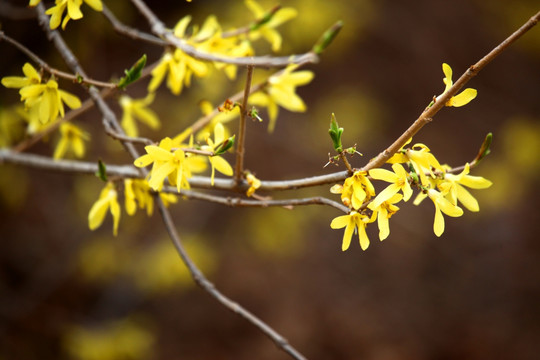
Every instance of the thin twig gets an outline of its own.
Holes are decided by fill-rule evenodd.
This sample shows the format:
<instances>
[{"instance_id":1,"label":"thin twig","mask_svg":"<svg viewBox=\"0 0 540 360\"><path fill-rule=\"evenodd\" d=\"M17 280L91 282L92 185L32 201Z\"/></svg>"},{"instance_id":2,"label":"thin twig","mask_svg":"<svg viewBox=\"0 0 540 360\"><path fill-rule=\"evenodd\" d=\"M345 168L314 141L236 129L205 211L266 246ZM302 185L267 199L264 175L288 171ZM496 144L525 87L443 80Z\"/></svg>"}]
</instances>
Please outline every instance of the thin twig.
<instances>
[{"instance_id":1,"label":"thin twig","mask_svg":"<svg viewBox=\"0 0 540 360\"><path fill-rule=\"evenodd\" d=\"M305 359L305 357L289 344L285 338L278 333L271 327L239 304L233 301L218 290L204 275L188 255L176 230L176 228L172 220L170 213L159 196L156 196L155 199L167 230L179 255L186 266L195 282L208 294L232 312L237 314L255 326L275 343L279 348L287 353L295 359Z\"/></svg>"},{"instance_id":2,"label":"thin twig","mask_svg":"<svg viewBox=\"0 0 540 360\"><path fill-rule=\"evenodd\" d=\"M260 56L238 57L230 57L203 52L197 49L183 40L175 36L158 18L147 6L142 0L130 0L139 11L148 21L153 33L166 41L171 45L181 50L186 54L192 57L202 60L245 66L252 65L256 67L283 67L290 64L313 63L318 62L318 57L315 53L311 51L303 54L280 57Z\"/></svg>"},{"instance_id":3,"label":"thin twig","mask_svg":"<svg viewBox=\"0 0 540 360\"><path fill-rule=\"evenodd\" d=\"M506 39L476 63L469 68L453 85L448 91L441 95L433 105L425 110L413 124L391 145L377 156L368 162L361 170L367 171L371 169L380 167L393 155L413 136L425 125L443 108L450 98L454 96L469 80L480 72L485 66L499 55L524 34L537 24L540 18L540 11L532 17L523 25Z\"/></svg>"},{"instance_id":4,"label":"thin twig","mask_svg":"<svg viewBox=\"0 0 540 360\"><path fill-rule=\"evenodd\" d=\"M236 155L236 162L234 178L237 184L240 184L243 174L243 165L245 149L245 144L247 112L248 99L250 94L250 90L253 72L253 66L249 65L247 68L246 81L245 85L243 98L240 110L240 115L239 134L237 142Z\"/></svg>"},{"instance_id":5,"label":"thin twig","mask_svg":"<svg viewBox=\"0 0 540 360\"><path fill-rule=\"evenodd\" d=\"M163 40L157 37L134 28L128 26L119 21L116 17L104 3L102 11L103 14L111 24L116 32L120 34L124 35L136 40L141 40L155 45L162 46L168 46L169 44Z\"/></svg>"},{"instance_id":6,"label":"thin twig","mask_svg":"<svg viewBox=\"0 0 540 360\"><path fill-rule=\"evenodd\" d=\"M104 82L100 81L91 79L85 76L79 75L74 75L54 68L49 65L29 49L22 44L7 35L2 31L0 31L0 40L4 40L12 45L18 49L25 54L42 68L49 73L57 77L67 79L72 81L76 83L82 83L96 86L106 88L115 88L118 86L114 83Z\"/></svg>"},{"instance_id":7,"label":"thin twig","mask_svg":"<svg viewBox=\"0 0 540 360\"><path fill-rule=\"evenodd\" d=\"M282 207L291 209L295 206L314 205L328 205L348 214L349 208L337 202L324 197L295 198L291 199L264 199L260 200L252 199L247 199L239 197L227 197L208 194L184 189L179 194L175 187L163 187L163 192L176 194L188 199L205 201L233 207Z\"/></svg>"}]
</instances>

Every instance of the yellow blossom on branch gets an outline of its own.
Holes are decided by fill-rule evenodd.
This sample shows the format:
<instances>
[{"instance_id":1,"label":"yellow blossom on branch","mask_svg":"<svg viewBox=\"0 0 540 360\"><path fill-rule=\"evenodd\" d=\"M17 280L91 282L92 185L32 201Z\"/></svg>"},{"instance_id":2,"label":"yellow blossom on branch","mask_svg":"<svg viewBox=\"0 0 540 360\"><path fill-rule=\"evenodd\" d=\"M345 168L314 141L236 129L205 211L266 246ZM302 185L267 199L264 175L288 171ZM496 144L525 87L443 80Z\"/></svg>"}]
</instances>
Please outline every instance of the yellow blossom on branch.
<instances>
[{"instance_id":1,"label":"yellow blossom on branch","mask_svg":"<svg viewBox=\"0 0 540 360\"><path fill-rule=\"evenodd\" d=\"M211 165L211 185L214 186L214 178L216 169L223 174L227 176L233 176L233 170L230 164L223 158L220 156L216 155L214 156L210 156L208 159ZM214 137L213 141L209 136L206 140L208 144L203 146L202 145L201 149L207 151L214 152L225 140L225 131L223 126L221 123L217 123L214 128Z\"/></svg>"},{"instance_id":2,"label":"yellow blossom on branch","mask_svg":"<svg viewBox=\"0 0 540 360\"><path fill-rule=\"evenodd\" d=\"M463 106L467 104L474 99L477 95L477 89L467 88L460 93L452 97L447 101L445 105L448 106L459 107ZM442 68L445 75L443 81L446 86L443 93L436 98L438 99L445 93L453 86L452 71L451 67L447 64L443 62Z\"/></svg>"},{"instance_id":3,"label":"yellow blossom on branch","mask_svg":"<svg viewBox=\"0 0 540 360\"><path fill-rule=\"evenodd\" d=\"M88 217L89 225L90 230L94 230L101 226L104 220L107 210L110 210L113 217L114 224L113 227L113 233L115 237L117 234L118 226L120 218L120 207L117 198L117 192L113 183L109 182L101 192L98 200L95 202L90 210Z\"/></svg>"},{"instance_id":4,"label":"yellow blossom on branch","mask_svg":"<svg viewBox=\"0 0 540 360\"><path fill-rule=\"evenodd\" d=\"M249 186L250 186L246 192L246 195L250 198L261 185L261 181L257 178L251 173L246 174L246 180Z\"/></svg>"},{"instance_id":5,"label":"yellow blossom on branch","mask_svg":"<svg viewBox=\"0 0 540 360\"><path fill-rule=\"evenodd\" d=\"M261 37L265 38L272 46L272 51L276 52L281 49L282 39L280 33L274 29L287 21L297 16L297 11L293 8L281 8L275 12L268 21L264 21L260 24L256 25L254 29L249 32L249 36L250 40L255 40ZM245 3L248 8L252 11L257 21L263 20L268 14L255 0L246 0Z\"/></svg>"},{"instance_id":6,"label":"yellow blossom on branch","mask_svg":"<svg viewBox=\"0 0 540 360\"><path fill-rule=\"evenodd\" d=\"M371 182L367 177L367 172L358 170L352 176L346 179L343 185L336 185L331 188L330 191L335 194L341 194L341 199L344 205L348 206L350 208L357 210L361 207L365 200L375 196L375 190Z\"/></svg>"},{"instance_id":7,"label":"yellow blossom on branch","mask_svg":"<svg viewBox=\"0 0 540 360\"><path fill-rule=\"evenodd\" d=\"M124 179L124 190L125 206L126 212L131 216L135 214L137 207L141 209L146 208L147 215L150 216L153 214L154 205L154 201L149 184L146 180L130 179ZM177 195L166 193L160 193L159 195L166 205L177 202Z\"/></svg>"},{"instance_id":8,"label":"yellow blossom on branch","mask_svg":"<svg viewBox=\"0 0 540 360\"><path fill-rule=\"evenodd\" d=\"M445 226L444 219L442 213L452 217L458 217L463 215L463 210L459 207L453 204L447 199L445 198L443 194L438 191L434 189L429 189L427 192L428 197L432 200L435 206L435 216L433 229L436 236L440 237L444 231Z\"/></svg>"},{"instance_id":9,"label":"yellow blossom on branch","mask_svg":"<svg viewBox=\"0 0 540 360\"><path fill-rule=\"evenodd\" d=\"M345 228L342 244L342 251L346 251L350 245L353 233L357 231L361 248L365 251L368 247L370 242L366 232L366 228L367 224L375 221L375 216L370 217L362 213L353 210L350 214L339 216L333 219L330 225L332 229L336 229Z\"/></svg>"},{"instance_id":10,"label":"yellow blossom on branch","mask_svg":"<svg viewBox=\"0 0 540 360\"><path fill-rule=\"evenodd\" d=\"M456 175L448 173L444 173L444 179L437 186L445 196L453 205L457 205L457 200L466 208L470 211L475 212L479 212L479 206L478 202L468 191L464 186L465 186L475 189L484 189L491 186L492 182L482 177L468 175L470 170L469 164L467 162L464 169L460 174Z\"/></svg>"},{"instance_id":11,"label":"yellow blossom on branch","mask_svg":"<svg viewBox=\"0 0 540 360\"><path fill-rule=\"evenodd\" d=\"M160 141L159 146L153 145L149 145L145 147L147 154L141 156L134 161L134 165L138 167L145 167L153 163L153 166L148 181L151 188L155 191L161 191L165 178L168 178L170 184L177 186L178 193L182 188L189 189L190 187L188 180L191 176L191 172L188 164L186 164L186 157L184 151L181 149L172 150L173 146L173 141L167 137Z\"/></svg>"},{"instance_id":12,"label":"yellow blossom on branch","mask_svg":"<svg viewBox=\"0 0 540 360\"><path fill-rule=\"evenodd\" d=\"M296 93L296 87L308 84L312 80L314 76L313 72L305 70L294 72L298 65L289 65L286 69L271 76L268 80L268 85L261 91L252 94L249 98L249 103L254 105L266 107L270 119L268 129L270 133L275 129L275 124L278 114L279 106L293 112L305 112L307 108L303 100Z\"/></svg>"},{"instance_id":13,"label":"yellow blossom on branch","mask_svg":"<svg viewBox=\"0 0 540 360\"><path fill-rule=\"evenodd\" d=\"M56 147L53 157L55 159L59 159L63 157L67 152L71 152L78 158L83 158L85 151L85 146L84 141L88 141L90 137L89 134L78 127L69 123L65 122L60 125L61 138Z\"/></svg>"},{"instance_id":14,"label":"yellow blossom on branch","mask_svg":"<svg viewBox=\"0 0 540 360\"><path fill-rule=\"evenodd\" d=\"M133 137L137 137L139 134L138 128L136 122L138 120L155 130L159 128L161 124L156 113L147 107L149 105L154 101L154 93L149 93L145 98L139 99L134 99L126 95L122 95L119 100L123 113L121 124L127 135Z\"/></svg>"},{"instance_id":15,"label":"yellow blossom on branch","mask_svg":"<svg viewBox=\"0 0 540 360\"><path fill-rule=\"evenodd\" d=\"M396 193L388 199L379 204L376 204L375 201L371 202L368 206L369 209L372 210L377 217L379 232L379 239L382 241L388 237L390 233L389 222L390 217L400 209L395 204L399 202L404 198L401 194Z\"/></svg>"},{"instance_id":16,"label":"yellow blossom on branch","mask_svg":"<svg viewBox=\"0 0 540 360\"><path fill-rule=\"evenodd\" d=\"M391 198L401 190L403 193L403 200L407 202L412 195L412 190L408 180L409 175L405 170L401 164L396 163L392 165L393 172L383 169L373 169L369 171L369 175L374 179L381 180L392 183L392 184L378 194L372 203L374 207L378 207L384 202Z\"/></svg>"},{"instance_id":17,"label":"yellow blossom on branch","mask_svg":"<svg viewBox=\"0 0 540 360\"><path fill-rule=\"evenodd\" d=\"M55 2L55 6L52 7L45 12L47 15L51 15L50 21L49 25L51 29L56 29L62 23L62 29L65 30L65 28L70 19L76 20L81 19L83 15L80 9L83 2L83 0L56 0ZM101 12L103 8L101 0L84 0L84 1L87 4L95 10ZM40 2L38 1L31 1L29 6L35 6ZM67 8L67 13L62 21L62 17Z\"/></svg>"}]
</instances>

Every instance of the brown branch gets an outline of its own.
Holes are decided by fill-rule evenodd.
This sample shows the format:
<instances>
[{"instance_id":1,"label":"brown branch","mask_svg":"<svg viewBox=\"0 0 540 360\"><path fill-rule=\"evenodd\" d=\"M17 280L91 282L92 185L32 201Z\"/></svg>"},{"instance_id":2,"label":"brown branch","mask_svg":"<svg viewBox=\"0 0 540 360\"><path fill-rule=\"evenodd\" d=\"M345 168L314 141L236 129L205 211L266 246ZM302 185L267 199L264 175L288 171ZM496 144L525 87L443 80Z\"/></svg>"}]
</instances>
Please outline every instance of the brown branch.
<instances>
[{"instance_id":1,"label":"brown branch","mask_svg":"<svg viewBox=\"0 0 540 360\"><path fill-rule=\"evenodd\" d=\"M138 40L144 41L155 45L162 46L168 46L169 44L163 40L150 34L146 33L134 28L132 28L120 22L105 4L103 3L102 13L107 19L111 24L116 32L123 35L127 36L133 39Z\"/></svg>"},{"instance_id":2,"label":"brown branch","mask_svg":"<svg viewBox=\"0 0 540 360\"><path fill-rule=\"evenodd\" d=\"M425 110L419 117L395 142L373 159L368 162L361 170L367 171L371 169L380 167L393 155L413 136L426 124L431 121L434 116L443 108L450 98L454 96L469 80L480 72L485 66L499 55L518 39L538 23L540 16L540 12L538 12L523 25L506 39L476 63L469 68L453 85L448 91L441 95L433 105Z\"/></svg>"},{"instance_id":3,"label":"brown branch","mask_svg":"<svg viewBox=\"0 0 540 360\"><path fill-rule=\"evenodd\" d=\"M315 53L311 51L303 54L279 57L261 56L237 57L232 57L217 55L200 51L185 41L177 37L169 30L165 26L159 19L147 6L142 0L130 0L134 5L147 20L154 34L165 40L168 44L181 50L186 54L192 57L203 60L231 64L242 66L246 66L251 65L255 67L284 67L290 64L314 63L318 62L318 57Z\"/></svg>"},{"instance_id":4,"label":"brown branch","mask_svg":"<svg viewBox=\"0 0 540 360\"><path fill-rule=\"evenodd\" d=\"M253 72L253 66L249 65L247 68L246 81L244 91L243 100L240 109L240 115L239 134L237 142L236 155L236 162L234 178L236 183L239 185L243 176L243 164L245 149L245 137L246 129L247 111L248 99L250 94L250 90Z\"/></svg>"},{"instance_id":5,"label":"brown branch","mask_svg":"<svg viewBox=\"0 0 540 360\"><path fill-rule=\"evenodd\" d=\"M3 40L9 43L18 49L25 54L42 68L49 73L57 77L67 79L72 81L76 83L82 83L96 86L106 88L115 88L118 86L114 83L104 82L100 81L91 79L85 76L79 75L75 75L62 71L56 69L52 67L46 62L39 57L29 49L14 39L5 34L3 31L0 31L0 40Z\"/></svg>"},{"instance_id":6,"label":"brown branch","mask_svg":"<svg viewBox=\"0 0 540 360\"><path fill-rule=\"evenodd\" d=\"M295 359L306 359L295 348L290 345L284 337L283 337L267 324L239 304L233 301L218 290L203 274L192 260L187 253L177 232L169 211L168 210L159 196L156 196L155 199L166 228L181 259L188 269L193 279L204 291L229 310L237 314L255 326L268 337L282 350Z\"/></svg>"}]
</instances>

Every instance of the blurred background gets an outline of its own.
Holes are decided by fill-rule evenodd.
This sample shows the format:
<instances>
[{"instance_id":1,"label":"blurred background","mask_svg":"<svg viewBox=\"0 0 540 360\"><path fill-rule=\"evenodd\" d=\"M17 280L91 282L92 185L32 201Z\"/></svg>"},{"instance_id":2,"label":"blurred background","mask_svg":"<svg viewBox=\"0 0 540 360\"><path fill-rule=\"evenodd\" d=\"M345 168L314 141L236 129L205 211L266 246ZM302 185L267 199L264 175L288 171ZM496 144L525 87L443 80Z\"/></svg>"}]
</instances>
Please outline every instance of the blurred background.
<instances>
[{"instance_id":1,"label":"blurred background","mask_svg":"<svg viewBox=\"0 0 540 360\"><path fill-rule=\"evenodd\" d=\"M427 144L440 161L457 167L474 158L486 134L493 131L492 153L471 173L494 181L491 189L471 191L480 203L480 212L446 219L446 230L439 239L432 233L434 206L427 201L418 206L406 202L390 221L391 235L380 243L375 224L367 229L372 243L366 252L360 249L356 236L348 252L341 252L342 231L328 227L338 211L329 207L243 209L185 200L170 208L189 253L218 288L271 325L309 359L537 359L540 344L540 259L538 195L540 138L540 29L538 25L501 55L467 85L478 90L478 97L464 108L445 108L413 140ZM285 359L289 357L250 324L225 309L192 283L156 214L149 218L142 210L132 217L123 212L117 237L112 236L110 215L97 231L88 230L87 214L104 184L97 177L49 172L0 164L0 359ZM327 131L332 111L345 129L344 143L365 154L350 161L358 168L384 149L415 120L433 97L443 91L441 63L446 62L454 68L454 80L539 10L537 0L498 1L322 1L290 0L281 5L298 9L299 16L279 28L284 40L280 55L306 52L326 28L341 18L344 28L318 64L305 67L316 73L313 82L297 89L309 108L304 114L281 110L274 133L268 134L265 123L248 122L246 167L264 180L292 179L344 170L331 166L323 169L332 146ZM117 35L102 15L83 5L84 19L70 22L64 35L90 77L106 80L118 76L145 52L151 64L160 58L163 49ZM205 99L217 104L243 88L245 71L241 70L235 82L216 71L209 79L198 79L177 98L163 86L151 107L164 124L158 132L141 127L142 134L155 140L174 135L200 116L199 101ZM182 17L192 13L194 24L201 24L208 15L215 14L225 29L248 24L253 17L242 1L192 1L164 1L150 5L170 28ZM68 69L33 19L11 20L5 11L0 19L3 32L25 44L58 69ZM73 122L92 135L85 160L120 164L132 162L117 143L102 134L100 115L94 110ZM26 58L6 43L0 43L0 77L19 75ZM127 1L106 2L120 20L147 31L147 23ZM269 195L279 198L319 195L339 200L326 186ZM59 137L56 133L27 152L51 156ZM0 88L0 113L18 101L17 90ZM148 79L127 89L131 97L145 97ZM61 86L85 99L85 92L64 80ZM258 55L271 52L267 43L257 42ZM259 81L272 72L256 69L255 78ZM13 1L2 5L25 6L27 1ZM112 99L108 101L120 116L120 106ZM266 10L277 2L259 1Z\"/></svg>"}]
</instances>

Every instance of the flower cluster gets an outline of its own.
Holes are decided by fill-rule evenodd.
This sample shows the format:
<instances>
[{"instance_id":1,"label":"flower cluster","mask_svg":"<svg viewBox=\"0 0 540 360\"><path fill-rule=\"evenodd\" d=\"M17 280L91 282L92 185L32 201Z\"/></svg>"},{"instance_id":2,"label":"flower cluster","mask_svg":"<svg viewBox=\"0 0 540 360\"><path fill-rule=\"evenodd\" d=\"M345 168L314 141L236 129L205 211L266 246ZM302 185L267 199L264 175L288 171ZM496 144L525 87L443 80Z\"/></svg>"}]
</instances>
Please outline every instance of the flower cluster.
<instances>
[{"instance_id":1,"label":"flower cluster","mask_svg":"<svg viewBox=\"0 0 540 360\"><path fill-rule=\"evenodd\" d=\"M433 229L436 236L441 236L445 226L443 214L453 217L463 216L463 209L458 206L458 202L470 211L479 211L478 201L468 191L465 187L476 189L485 189L493 184L482 177L468 175L471 167L467 162L462 172L457 175L453 174L451 167L441 165L425 144L416 144L409 148L402 149L387 161L392 164L392 171L380 168L372 169L367 172L358 170L345 180L343 185L334 185L330 191L341 195L342 203L351 209L349 214L336 217L331 223L331 228L336 229L345 228L342 245L343 252L348 249L354 232L358 233L360 244L364 251L370 244L366 229L366 225L377 220L380 241L387 238L390 233L389 220L400 208L395 205L402 201L407 202L413 194L413 186L421 191L413 203L417 205L427 196L433 201L435 208L435 216ZM391 184L377 194L370 180L380 180Z\"/></svg>"},{"instance_id":2,"label":"flower cluster","mask_svg":"<svg viewBox=\"0 0 540 360\"><path fill-rule=\"evenodd\" d=\"M55 5L46 11L46 14L51 16L49 25L51 29L55 29L62 24L62 29L65 30L67 24L71 19L76 20L81 19L83 15L80 9L81 5L83 4L83 0L56 0ZM101 12L103 8L101 0L84 0L84 2L97 11ZM33 7L38 5L42 0L30 0L29 6ZM62 22L62 17L67 9L67 12Z\"/></svg>"}]
</instances>

